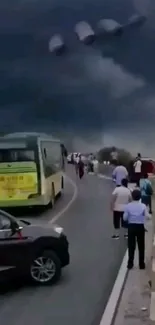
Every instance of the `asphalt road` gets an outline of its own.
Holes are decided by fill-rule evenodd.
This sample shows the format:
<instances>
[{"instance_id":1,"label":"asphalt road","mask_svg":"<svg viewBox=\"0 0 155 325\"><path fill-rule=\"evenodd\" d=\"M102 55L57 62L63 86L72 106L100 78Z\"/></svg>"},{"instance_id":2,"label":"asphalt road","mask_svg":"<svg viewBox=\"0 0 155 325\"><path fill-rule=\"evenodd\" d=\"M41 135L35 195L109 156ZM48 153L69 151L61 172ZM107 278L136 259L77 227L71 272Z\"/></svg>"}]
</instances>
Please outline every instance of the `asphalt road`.
<instances>
[{"instance_id":1,"label":"asphalt road","mask_svg":"<svg viewBox=\"0 0 155 325\"><path fill-rule=\"evenodd\" d=\"M57 285L50 287L33 287L27 286L18 288L14 291L8 291L0 295L0 323L7 325L25 325L29 324L38 325L65 325L98 325L119 269L126 247L126 243L123 237L118 241L111 240L112 228L112 220L109 208L109 196L113 187L109 180L99 179L95 176L90 176L86 175L81 181L75 177L74 172L69 172L77 185L78 191L78 196L68 211L63 214L57 222L59 225L63 226L70 242L71 265L64 269L62 279ZM62 206L72 198L71 184L66 185L66 193L67 197L62 200L53 211L49 211L39 219L42 222L50 221Z\"/></svg>"}]
</instances>

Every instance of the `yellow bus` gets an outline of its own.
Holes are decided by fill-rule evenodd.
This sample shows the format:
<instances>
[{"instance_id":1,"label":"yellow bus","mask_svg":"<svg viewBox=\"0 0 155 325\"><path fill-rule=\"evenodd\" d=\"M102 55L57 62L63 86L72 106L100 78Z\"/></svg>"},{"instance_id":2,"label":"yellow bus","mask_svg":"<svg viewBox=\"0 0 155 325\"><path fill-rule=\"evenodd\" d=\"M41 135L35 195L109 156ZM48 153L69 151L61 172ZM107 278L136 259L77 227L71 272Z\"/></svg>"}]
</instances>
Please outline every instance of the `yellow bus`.
<instances>
[{"instance_id":1,"label":"yellow bus","mask_svg":"<svg viewBox=\"0 0 155 325\"><path fill-rule=\"evenodd\" d=\"M51 136L41 133L12 133L0 138L0 207L36 206L41 206L54 205L56 196L61 193L64 187L63 168L63 159L62 146L59 140L55 139Z\"/></svg>"}]
</instances>

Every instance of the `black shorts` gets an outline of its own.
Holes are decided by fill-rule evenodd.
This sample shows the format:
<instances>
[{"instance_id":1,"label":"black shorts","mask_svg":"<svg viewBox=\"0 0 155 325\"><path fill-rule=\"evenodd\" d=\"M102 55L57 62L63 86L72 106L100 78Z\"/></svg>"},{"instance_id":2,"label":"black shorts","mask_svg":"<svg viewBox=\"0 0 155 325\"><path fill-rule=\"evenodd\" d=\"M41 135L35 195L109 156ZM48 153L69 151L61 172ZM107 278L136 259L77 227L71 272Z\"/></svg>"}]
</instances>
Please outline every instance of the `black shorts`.
<instances>
[{"instance_id":1,"label":"black shorts","mask_svg":"<svg viewBox=\"0 0 155 325\"><path fill-rule=\"evenodd\" d=\"M127 228L127 221L126 223L123 219L123 216L124 212L120 211L113 211L113 224L115 229L120 229L120 225L122 228Z\"/></svg>"}]
</instances>

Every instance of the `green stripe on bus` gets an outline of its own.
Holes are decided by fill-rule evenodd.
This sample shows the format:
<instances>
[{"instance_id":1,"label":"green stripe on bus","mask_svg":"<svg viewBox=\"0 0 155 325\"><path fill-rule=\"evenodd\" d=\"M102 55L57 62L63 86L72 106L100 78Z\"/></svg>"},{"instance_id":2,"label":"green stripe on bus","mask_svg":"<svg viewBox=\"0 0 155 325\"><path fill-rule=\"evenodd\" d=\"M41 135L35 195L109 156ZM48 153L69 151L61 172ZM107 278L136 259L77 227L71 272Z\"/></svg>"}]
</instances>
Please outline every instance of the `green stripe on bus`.
<instances>
[{"instance_id":1,"label":"green stripe on bus","mask_svg":"<svg viewBox=\"0 0 155 325\"><path fill-rule=\"evenodd\" d=\"M12 170L8 169L0 169L0 174L5 174L20 173L24 173L33 172L37 172L36 169L30 169L32 168L28 169L23 169L25 168L21 169L10 169Z\"/></svg>"}]
</instances>

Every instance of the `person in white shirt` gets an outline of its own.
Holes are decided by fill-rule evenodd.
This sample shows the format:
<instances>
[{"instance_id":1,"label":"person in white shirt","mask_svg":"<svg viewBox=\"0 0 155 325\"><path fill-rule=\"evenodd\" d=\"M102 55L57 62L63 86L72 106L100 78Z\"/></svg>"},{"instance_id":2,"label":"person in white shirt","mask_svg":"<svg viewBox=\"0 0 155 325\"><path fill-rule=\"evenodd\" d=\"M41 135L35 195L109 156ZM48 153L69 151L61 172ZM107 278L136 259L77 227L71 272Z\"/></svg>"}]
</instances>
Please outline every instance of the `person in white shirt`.
<instances>
[{"instance_id":1,"label":"person in white shirt","mask_svg":"<svg viewBox=\"0 0 155 325\"><path fill-rule=\"evenodd\" d=\"M141 156L142 155L138 154L135 162L134 163L133 168L134 166L134 171L136 178L137 185L139 185L139 182L141 177L142 169L142 165Z\"/></svg>"},{"instance_id":2,"label":"person in white shirt","mask_svg":"<svg viewBox=\"0 0 155 325\"><path fill-rule=\"evenodd\" d=\"M96 158L92 161L95 175L99 174L98 173L98 160Z\"/></svg>"},{"instance_id":3,"label":"person in white shirt","mask_svg":"<svg viewBox=\"0 0 155 325\"><path fill-rule=\"evenodd\" d=\"M114 233L112 237L114 239L119 239L119 235L120 225L124 228L125 228L125 232L124 237L127 238L127 223L123 220L123 216L125 207L132 199L131 191L128 187L128 180L126 179L122 179L121 186L115 188L115 189L112 194L111 207L111 208L113 212L113 217Z\"/></svg>"},{"instance_id":4,"label":"person in white shirt","mask_svg":"<svg viewBox=\"0 0 155 325\"><path fill-rule=\"evenodd\" d=\"M78 164L80 159L78 154L77 153L74 159L75 170L77 175L78 175Z\"/></svg>"}]
</instances>

